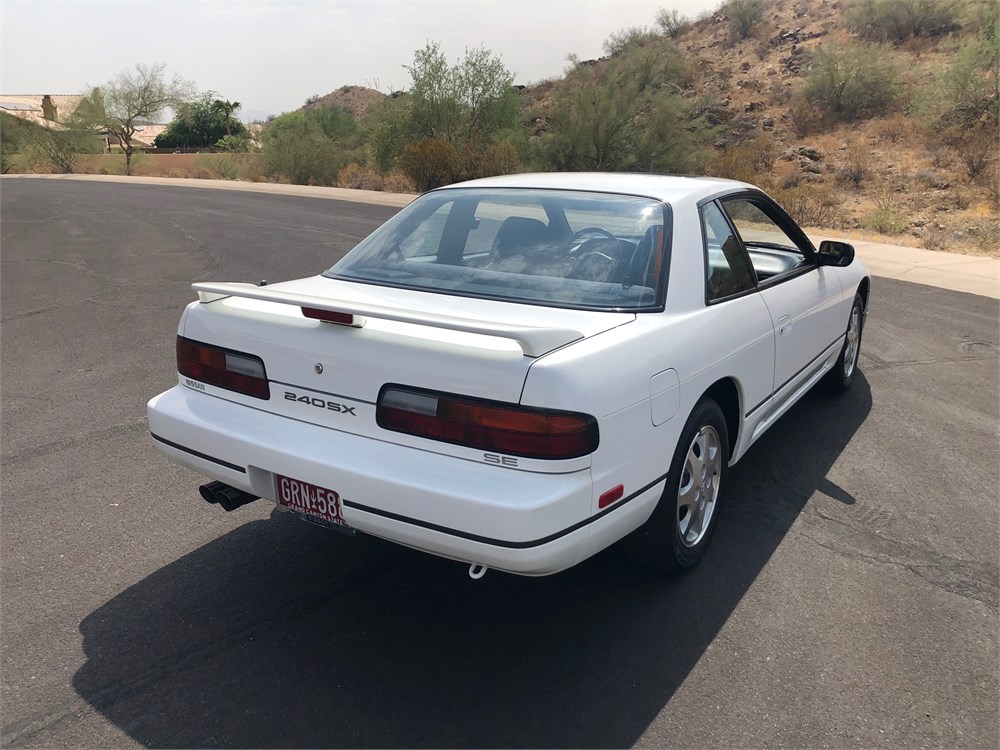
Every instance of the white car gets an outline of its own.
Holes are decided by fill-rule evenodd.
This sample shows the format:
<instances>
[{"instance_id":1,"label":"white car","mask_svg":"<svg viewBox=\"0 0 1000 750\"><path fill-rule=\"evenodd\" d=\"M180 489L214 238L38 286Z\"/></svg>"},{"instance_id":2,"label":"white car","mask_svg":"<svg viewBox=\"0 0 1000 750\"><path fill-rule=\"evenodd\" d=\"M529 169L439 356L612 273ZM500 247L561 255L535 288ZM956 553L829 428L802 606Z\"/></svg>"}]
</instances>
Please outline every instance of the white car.
<instances>
[{"instance_id":1,"label":"white car","mask_svg":"<svg viewBox=\"0 0 1000 750\"><path fill-rule=\"evenodd\" d=\"M474 578L491 568L529 576L561 572L621 539L632 557L663 570L684 570L702 558L719 517L728 468L807 391L820 381L844 391L855 377L871 279L848 244L823 241L818 250L773 199L751 185L721 179L627 174L538 174L488 178L441 188L417 198L322 275L264 286L241 283L195 283L199 298L181 316L177 340L179 384L148 402L148 423L157 447L170 458L215 480L200 488L203 498L230 510L261 497L319 524L350 533L359 531L469 564Z\"/></svg>"}]
</instances>

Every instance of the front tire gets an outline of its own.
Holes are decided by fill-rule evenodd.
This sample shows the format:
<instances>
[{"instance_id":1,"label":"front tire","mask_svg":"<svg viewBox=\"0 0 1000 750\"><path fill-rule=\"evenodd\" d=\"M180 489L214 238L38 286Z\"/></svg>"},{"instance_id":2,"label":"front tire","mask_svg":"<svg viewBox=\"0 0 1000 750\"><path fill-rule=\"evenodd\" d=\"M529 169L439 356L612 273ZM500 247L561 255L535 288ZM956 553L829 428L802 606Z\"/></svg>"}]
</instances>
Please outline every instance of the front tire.
<instances>
[{"instance_id":1,"label":"front tire","mask_svg":"<svg viewBox=\"0 0 1000 750\"><path fill-rule=\"evenodd\" d=\"M847 391L853 382L857 370L864 322L864 302L859 292L855 297L853 302L843 345L837 362L831 371L824 378L825 385L832 393L842 393Z\"/></svg>"},{"instance_id":2,"label":"front tire","mask_svg":"<svg viewBox=\"0 0 1000 750\"><path fill-rule=\"evenodd\" d=\"M729 436L723 412L716 401L706 397L696 406L684 427L674 453L663 493L653 513L647 522L623 541L624 550L630 558L641 564L666 573L678 573L695 567L704 555L716 527L728 470L729 450Z\"/></svg>"}]
</instances>

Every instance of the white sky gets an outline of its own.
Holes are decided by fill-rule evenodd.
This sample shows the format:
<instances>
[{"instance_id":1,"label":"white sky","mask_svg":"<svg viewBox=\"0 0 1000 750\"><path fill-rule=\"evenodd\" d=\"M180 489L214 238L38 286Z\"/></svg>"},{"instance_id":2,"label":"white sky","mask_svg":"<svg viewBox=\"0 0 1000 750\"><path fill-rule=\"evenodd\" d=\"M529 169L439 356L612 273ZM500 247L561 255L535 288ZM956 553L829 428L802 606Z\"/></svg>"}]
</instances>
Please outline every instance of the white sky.
<instances>
[{"instance_id":1,"label":"white sky","mask_svg":"<svg viewBox=\"0 0 1000 750\"><path fill-rule=\"evenodd\" d=\"M587 60L602 56L602 43L610 33L631 26L652 26L659 7L675 8L690 18L720 5L719 0L469 0L462 2L439 0L376 0L354 1L286 0L189 0L109 1L0 0L0 93L73 94L102 83L138 63L165 63L168 71L194 81L200 90L212 90L243 105L241 116L247 120L296 109L312 94L325 94L344 85L369 85L385 92L407 88L410 79L403 66L412 62L414 51L429 41L438 41L452 63L468 48L482 44L500 56L522 85L562 74L568 52Z\"/></svg>"}]
</instances>

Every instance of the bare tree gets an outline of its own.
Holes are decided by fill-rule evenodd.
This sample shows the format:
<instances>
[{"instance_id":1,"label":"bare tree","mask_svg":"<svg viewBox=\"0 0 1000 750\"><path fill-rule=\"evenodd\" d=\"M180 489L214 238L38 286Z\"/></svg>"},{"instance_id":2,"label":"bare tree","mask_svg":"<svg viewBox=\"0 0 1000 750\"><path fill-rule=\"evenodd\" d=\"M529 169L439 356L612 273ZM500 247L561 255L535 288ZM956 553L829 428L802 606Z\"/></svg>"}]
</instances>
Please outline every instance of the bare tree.
<instances>
[{"instance_id":1,"label":"bare tree","mask_svg":"<svg viewBox=\"0 0 1000 750\"><path fill-rule=\"evenodd\" d=\"M165 74L165 64L149 65L137 64L134 70L123 71L102 87L94 88L77 109L77 116L101 128L109 135L117 139L126 155L126 174L131 176L131 161L135 149L133 138L143 124L155 121L164 110L177 107L194 96L194 84L176 75L168 79Z\"/></svg>"}]
</instances>

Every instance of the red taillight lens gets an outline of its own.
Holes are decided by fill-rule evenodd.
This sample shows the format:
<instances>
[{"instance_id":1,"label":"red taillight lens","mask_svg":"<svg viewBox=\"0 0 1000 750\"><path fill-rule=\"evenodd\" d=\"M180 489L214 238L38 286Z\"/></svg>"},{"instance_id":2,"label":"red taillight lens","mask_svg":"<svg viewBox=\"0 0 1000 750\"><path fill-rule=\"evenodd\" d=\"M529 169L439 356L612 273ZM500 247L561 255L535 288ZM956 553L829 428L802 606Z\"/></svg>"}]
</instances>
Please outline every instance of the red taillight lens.
<instances>
[{"instance_id":1,"label":"red taillight lens","mask_svg":"<svg viewBox=\"0 0 1000 750\"><path fill-rule=\"evenodd\" d=\"M589 454L597 448L599 436L596 420L589 415L521 407L392 386L383 388L377 408L377 423L385 429L509 455L547 459L569 459Z\"/></svg>"},{"instance_id":2,"label":"red taillight lens","mask_svg":"<svg viewBox=\"0 0 1000 750\"><path fill-rule=\"evenodd\" d=\"M189 340L178 336L176 346L178 371L183 375L208 384L263 399L270 399L269 386L262 360L252 355L228 351Z\"/></svg>"}]
</instances>

